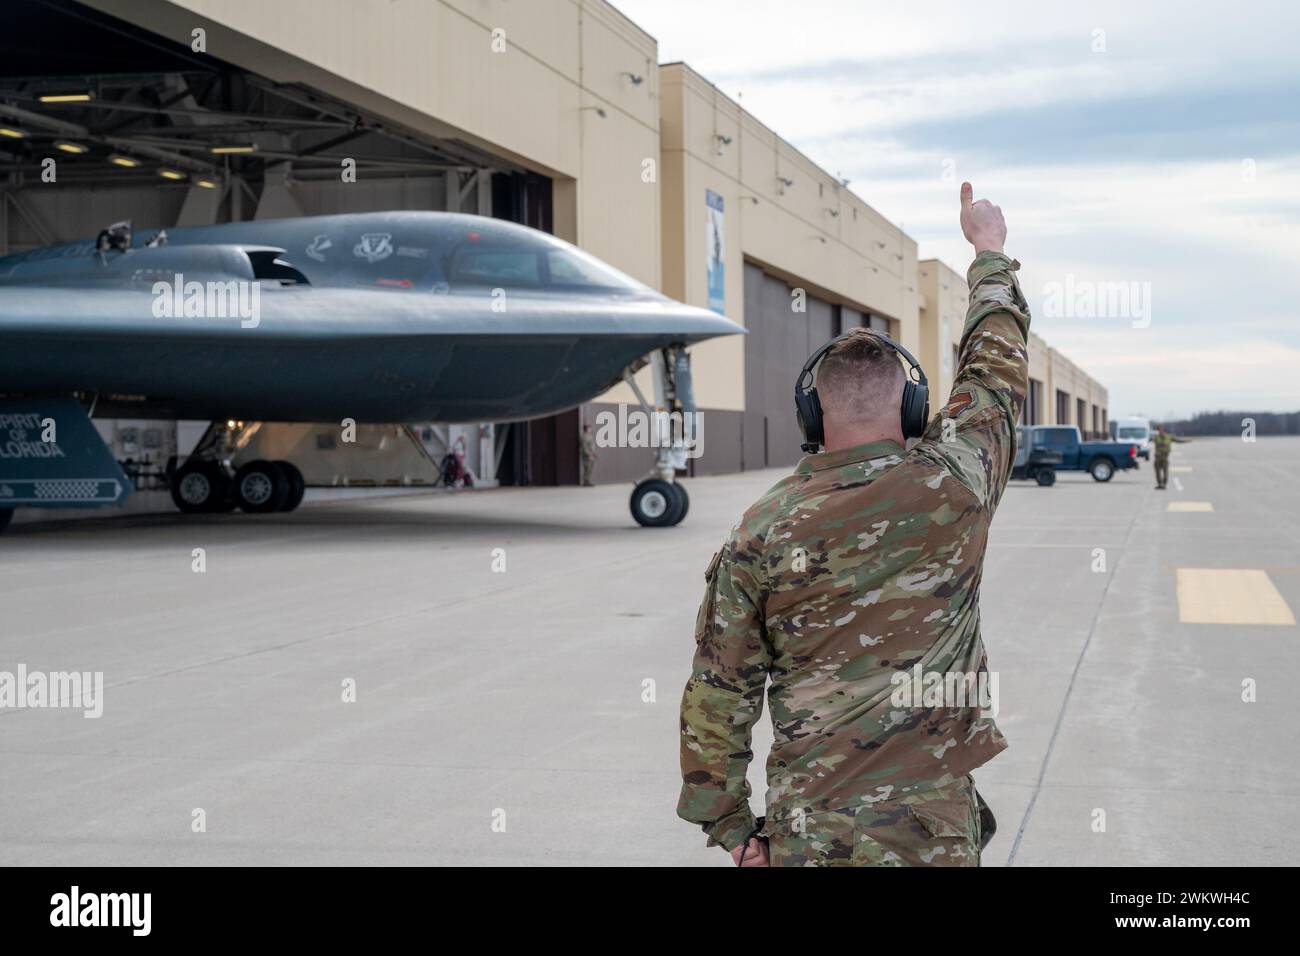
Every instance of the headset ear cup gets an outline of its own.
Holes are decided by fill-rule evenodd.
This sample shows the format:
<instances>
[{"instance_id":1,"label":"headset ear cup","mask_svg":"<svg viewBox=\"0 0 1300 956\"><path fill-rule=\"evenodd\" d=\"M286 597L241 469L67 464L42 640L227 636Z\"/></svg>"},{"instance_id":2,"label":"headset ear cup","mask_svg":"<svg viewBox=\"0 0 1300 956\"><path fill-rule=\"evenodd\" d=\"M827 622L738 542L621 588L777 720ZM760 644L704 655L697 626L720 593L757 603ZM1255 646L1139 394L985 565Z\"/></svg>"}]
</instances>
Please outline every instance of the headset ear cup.
<instances>
[{"instance_id":1,"label":"headset ear cup","mask_svg":"<svg viewBox=\"0 0 1300 956\"><path fill-rule=\"evenodd\" d=\"M816 387L796 393L796 409L798 422L804 435L806 445L820 446L824 444L823 412Z\"/></svg>"},{"instance_id":2,"label":"headset ear cup","mask_svg":"<svg viewBox=\"0 0 1300 956\"><path fill-rule=\"evenodd\" d=\"M928 421L929 413L928 385L909 381L904 384L902 405L901 426L905 438L918 438L922 436Z\"/></svg>"}]
</instances>

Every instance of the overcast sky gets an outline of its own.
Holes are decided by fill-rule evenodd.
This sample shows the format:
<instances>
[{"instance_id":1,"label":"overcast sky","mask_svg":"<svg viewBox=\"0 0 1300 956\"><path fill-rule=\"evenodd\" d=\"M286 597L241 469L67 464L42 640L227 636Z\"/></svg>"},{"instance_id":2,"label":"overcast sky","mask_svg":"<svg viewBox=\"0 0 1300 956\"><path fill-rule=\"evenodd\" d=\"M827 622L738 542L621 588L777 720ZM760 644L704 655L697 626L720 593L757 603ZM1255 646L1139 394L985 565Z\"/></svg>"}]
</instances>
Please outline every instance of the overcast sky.
<instances>
[{"instance_id":1,"label":"overcast sky","mask_svg":"<svg viewBox=\"0 0 1300 956\"><path fill-rule=\"evenodd\" d=\"M958 181L971 179L977 195L1001 204L1009 225L1008 254L1019 258L1036 331L1109 387L1112 416L1140 413L1156 416L1222 409L1300 410L1300 4L1249 1L1226 4L1155 2L874 3L867 0L615 0L616 6L658 39L661 62L683 60L826 169L851 179L851 189L918 240L921 257L938 257L962 271L971 257L956 222Z\"/></svg>"}]
</instances>

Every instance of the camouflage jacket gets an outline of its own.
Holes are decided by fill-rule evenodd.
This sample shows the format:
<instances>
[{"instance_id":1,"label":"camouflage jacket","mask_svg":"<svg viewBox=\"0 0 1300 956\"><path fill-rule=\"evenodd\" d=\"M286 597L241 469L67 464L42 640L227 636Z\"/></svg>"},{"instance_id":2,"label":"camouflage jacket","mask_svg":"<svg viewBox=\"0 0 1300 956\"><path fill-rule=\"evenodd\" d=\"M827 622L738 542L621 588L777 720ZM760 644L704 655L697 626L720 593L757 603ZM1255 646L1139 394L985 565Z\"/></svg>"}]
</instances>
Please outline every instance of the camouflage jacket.
<instances>
[{"instance_id":1,"label":"camouflage jacket","mask_svg":"<svg viewBox=\"0 0 1300 956\"><path fill-rule=\"evenodd\" d=\"M1186 443L1191 439L1180 438L1168 433L1157 433L1153 436L1154 452L1156 460L1167 460L1170 454L1173 443Z\"/></svg>"},{"instance_id":2,"label":"camouflage jacket","mask_svg":"<svg viewBox=\"0 0 1300 956\"><path fill-rule=\"evenodd\" d=\"M1007 745L992 719L976 706L950 707L891 703L900 672L974 675L986 671L977 604L988 530L1014 459L1014 429L1027 391L1029 310L1013 274L1019 263L987 251L976 258L967 275L972 296L960 346L960 364L949 401L909 451L889 440L810 456L745 512L706 572L707 590L697 618L695 662L681 704L681 817L701 825L713 843L734 849L754 828L746 772L751 759L751 728L760 715L766 681L775 741L767 766L769 822L808 812L859 807L943 784L986 762Z\"/></svg>"}]
</instances>

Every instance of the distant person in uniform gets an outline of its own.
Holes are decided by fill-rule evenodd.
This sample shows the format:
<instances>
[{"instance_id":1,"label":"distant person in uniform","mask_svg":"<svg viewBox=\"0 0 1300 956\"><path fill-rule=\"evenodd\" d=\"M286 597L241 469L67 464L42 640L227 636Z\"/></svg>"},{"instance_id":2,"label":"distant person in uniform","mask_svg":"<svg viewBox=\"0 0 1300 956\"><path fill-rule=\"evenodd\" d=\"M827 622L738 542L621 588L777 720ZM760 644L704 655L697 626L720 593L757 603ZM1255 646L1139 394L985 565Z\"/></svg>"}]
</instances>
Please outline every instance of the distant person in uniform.
<instances>
[{"instance_id":1,"label":"distant person in uniform","mask_svg":"<svg viewBox=\"0 0 1300 956\"><path fill-rule=\"evenodd\" d=\"M1001 210L984 199L974 203L969 182L960 193L960 224L977 255L968 272L970 299L952 393L919 442L907 450L900 412L906 374L894 350L868 329L854 329L828 352L817 369L816 386L823 411L825 452L804 457L794 470L746 511L706 571L707 591L696 621L694 666L681 703L680 761L683 780L677 811L742 865L977 866L994 824L969 775L1005 748L1005 740L975 692L897 702L905 681L937 674L987 686L988 672L980 630L979 595L989 526L1013 466L1015 431L1027 390L1029 310L1014 273L1020 265L1003 254L1006 229ZM767 816L757 821L750 808L751 728L760 717L767 679L775 741L767 765Z\"/></svg>"},{"instance_id":2,"label":"distant person in uniform","mask_svg":"<svg viewBox=\"0 0 1300 956\"><path fill-rule=\"evenodd\" d=\"M591 425L584 424L580 439L580 450L582 473L582 485L588 487L594 486L593 476L595 464L598 457L596 449L596 444Z\"/></svg>"},{"instance_id":3,"label":"distant person in uniform","mask_svg":"<svg viewBox=\"0 0 1300 956\"><path fill-rule=\"evenodd\" d=\"M1166 489L1168 477L1169 463L1171 448L1174 443L1189 443L1191 439L1179 437L1167 433L1164 426L1160 425L1156 428L1156 433L1153 437L1154 451L1154 468L1157 491Z\"/></svg>"}]
</instances>

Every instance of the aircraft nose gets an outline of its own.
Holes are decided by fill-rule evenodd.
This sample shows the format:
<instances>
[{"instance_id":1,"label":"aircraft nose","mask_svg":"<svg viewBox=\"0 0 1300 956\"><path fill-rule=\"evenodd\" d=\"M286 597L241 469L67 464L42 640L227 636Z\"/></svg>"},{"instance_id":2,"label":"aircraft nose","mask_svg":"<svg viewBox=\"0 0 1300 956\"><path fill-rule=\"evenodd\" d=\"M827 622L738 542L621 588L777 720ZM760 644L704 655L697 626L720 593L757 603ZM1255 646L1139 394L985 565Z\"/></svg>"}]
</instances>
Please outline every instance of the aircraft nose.
<instances>
[{"instance_id":1,"label":"aircraft nose","mask_svg":"<svg viewBox=\"0 0 1300 956\"><path fill-rule=\"evenodd\" d=\"M675 304L670 313L673 319L674 330L683 334L685 342L696 342L727 335L748 334L744 327L725 316L709 310L680 304Z\"/></svg>"}]
</instances>

